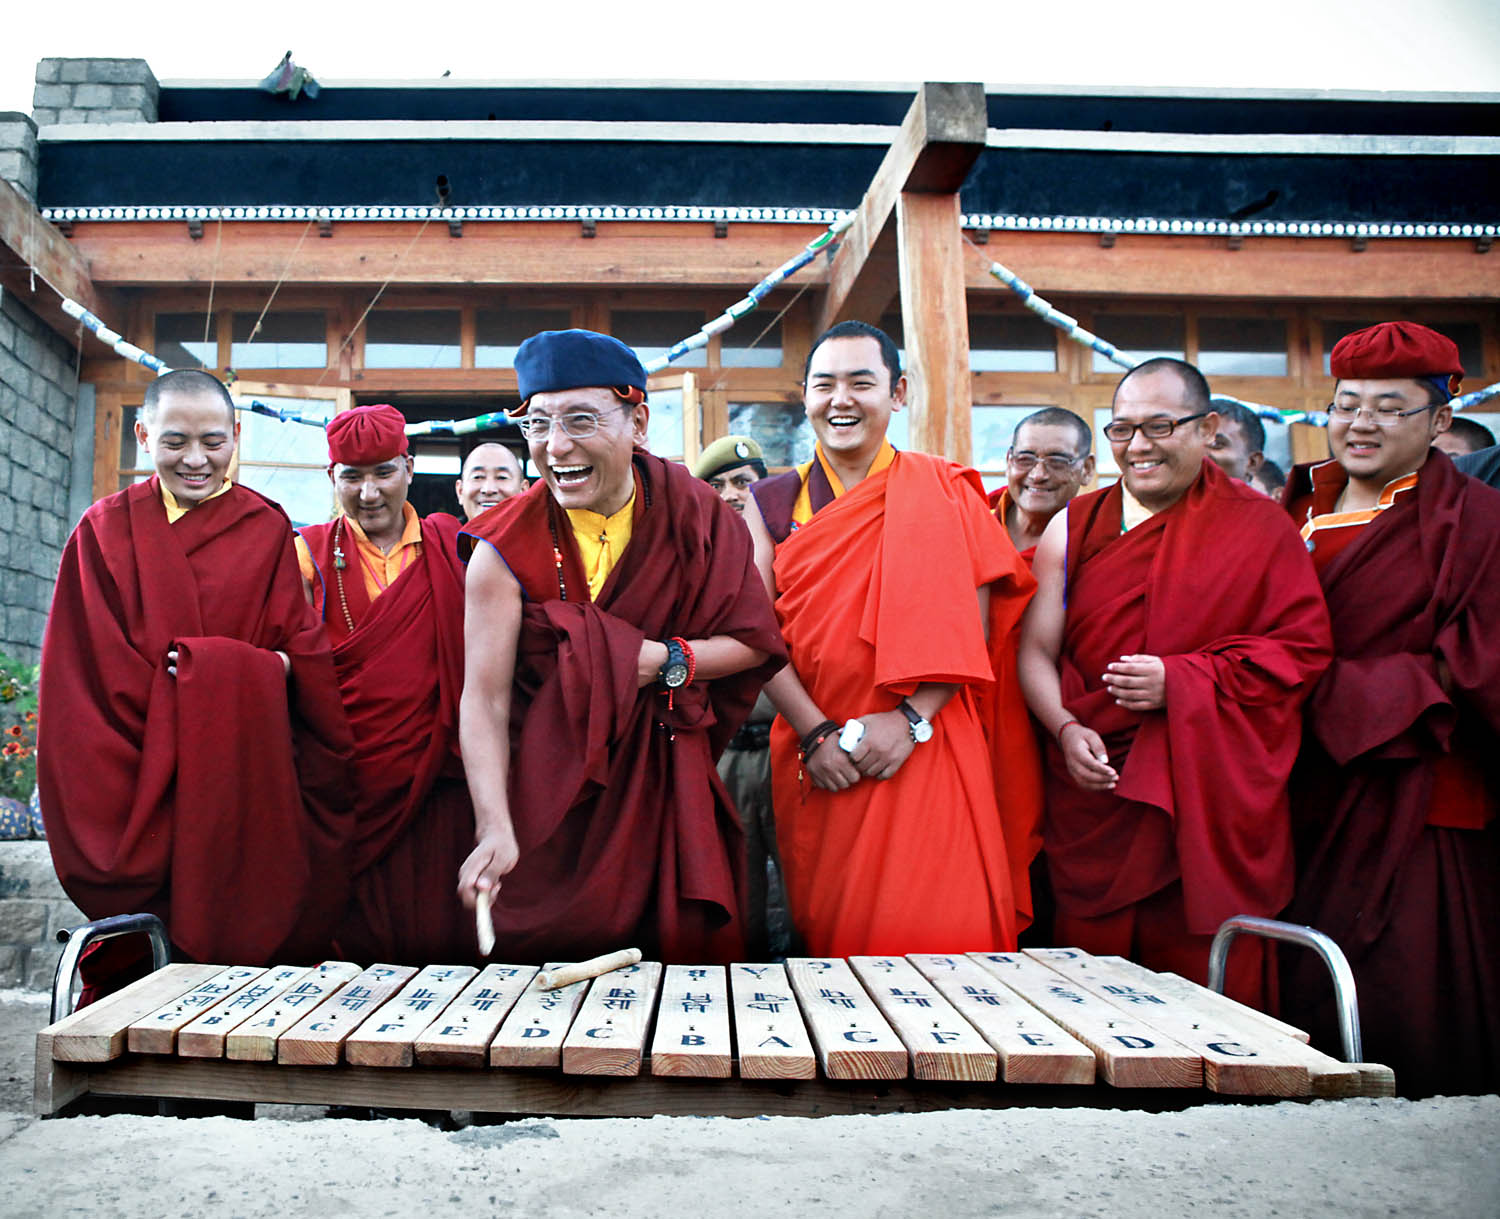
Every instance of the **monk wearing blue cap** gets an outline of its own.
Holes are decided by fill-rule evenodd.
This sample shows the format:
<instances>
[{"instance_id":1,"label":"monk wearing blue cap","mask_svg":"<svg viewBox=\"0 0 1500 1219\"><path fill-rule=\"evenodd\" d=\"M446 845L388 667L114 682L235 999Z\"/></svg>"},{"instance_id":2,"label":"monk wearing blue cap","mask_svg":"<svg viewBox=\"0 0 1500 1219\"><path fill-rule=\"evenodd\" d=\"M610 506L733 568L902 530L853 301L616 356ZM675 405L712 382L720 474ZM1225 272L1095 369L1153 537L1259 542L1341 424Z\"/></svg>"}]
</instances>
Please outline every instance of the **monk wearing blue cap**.
<instances>
[{"instance_id":1,"label":"monk wearing blue cap","mask_svg":"<svg viewBox=\"0 0 1500 1219\"><path fill-rule=\"evenodd\" d=\"M754 568L750 539L736 514L689 471L647 453L646 375L633 351L608 335L570 329L535 335L518 350L519 424L540 478L529 490L468 522L459 545L469 556L460 737L475 811L475 847L459 873L459 891L468 904L489 893L498 953L509 960L570 959L632 944L667 961L731 960L743 952L743 847L740 827L714 763L748 713L760 686L786 659L772 609Z\"/></svg>"}]
</instances>

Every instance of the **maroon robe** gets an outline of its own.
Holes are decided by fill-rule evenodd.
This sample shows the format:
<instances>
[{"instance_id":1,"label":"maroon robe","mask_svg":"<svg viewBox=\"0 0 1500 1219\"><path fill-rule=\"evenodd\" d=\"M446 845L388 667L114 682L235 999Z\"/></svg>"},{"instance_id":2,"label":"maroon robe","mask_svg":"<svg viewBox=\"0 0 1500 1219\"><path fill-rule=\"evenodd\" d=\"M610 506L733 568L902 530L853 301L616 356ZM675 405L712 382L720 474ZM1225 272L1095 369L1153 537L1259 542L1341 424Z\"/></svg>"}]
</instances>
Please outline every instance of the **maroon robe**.
<instances>
[{"instance_id":1,"label":"maroon robe","mask_svg":"<svg viewBox=\"0 0 1500 1219\"><path fill-rule=\"evenodd\" d=\"M1307 551L1277 505L1205 461L1200 476L1177 503L1123 534L1120 484L1075 498L1068 506L1065 634L1060 662L1062 699L1069 713L1100 734L1120 779L1114 791L1086 792L1072 784L1056 742L1049 742L1045 844L1060 917L1101 920L1180 884L1183 934L1209 937L1229 915L1276 913L1290 897L1294 865L1285 785L1299 746L1301 704L1328 660L1331 648L1327 615ZM1161 656L1166 672L1166 709L1139 713L1121 708L1101 681L1105 667L1126 653Z\"/></svg>"},{"instance_id":2,"label":"maroon robe","mask_svg":"<svg viewBox=\"0 0 1500 1219\"><path fill-rule=\"evenodd\" d=\"M177 949L194 960L246 964L312 960L327 952L346 893L350 738L326 641L303 596L287 518L278 505L239 485L169 524L156 477L94 503L66 544L44 641L41 671L38 775L53 860L66 891L90 918L143 911L161 916ZM167 652L180 651L176 678L167 675ZM286 677L277 650L289 654L293 671Z\"/></svg>"},{"instance_id":3,"label":"maroon robe","mask_svg":"<svg viewBox=\"0 0 1500 1219\"><path fill-rule=\"evenodd\" d=\"M524 601L511 709L510 806L520 851L519 864L502 880L493 911L499 953L509 960L572 959L633 944L668 961L732 960L743 951L743 840L737 819L714 763L748 714L760 687L786 660L772 607L753 565L750 536L739 516L682 467L638 451L633 458L637 487L631 539L593 602L568 519L544 483L482 514L463 529L467 545L491 544L521 585ZM725 634L769 655L753 670L677 689L670 708L665 690L637 685L638 652L644 639L704 638Z\"/></svg>"},{"instance_id":4,"label":"maroon robe","mask_svg":"<svg viewBox=\"0 0 1500 1219\"><path fill-rule=\"evenodd\" d=\"M355 875L350 903L337 937L337 951L352 960L426 965L475 958L474 923L456 893L458 869L473 846L474 819L458 749L458 704L463 682L463 568L457 556L458 519L440 512L422 520L421 554L372 602L355 558L354 540L344 532L342 544L349 567L340 574L335 568L333 523L300 529L318 574L313 601L333 644L334 663L354 737L354 771L358 795L353 864ZM343 611L346 604L355 628L351 634Z\"/></svg>"},{"instance_id":5,"label":"maroon robe","mask_svg":"<svg viewBox=\"0 0 1500 1219\"><path fill-rule=\"evenodd\" d=\"M1297 895L1287 915L1332 935L1350 959L1358 987L1365 1059L1391 1066L1403 1095L1495 1092L1500 1086L1500 821L1500 786L1494 760L1500 756L1500 493L1457 472L1447 455L1433 449L1421 470L1417 487L1371 521L1319 572L1334 626L1335 658L1307 704L1305 743L1292 786L1300 855ZM1442 758L1465 754L1488 779L1488 825L1468 829L1432 824L1434 780ZM1284 990L1289 1016L1335 1045L1326 971L1301 957L1291 960ZM1298 467L1288 485L1287 501L1295 513L1309 494L1308 467Z\"/></svg>"}]
</instances>

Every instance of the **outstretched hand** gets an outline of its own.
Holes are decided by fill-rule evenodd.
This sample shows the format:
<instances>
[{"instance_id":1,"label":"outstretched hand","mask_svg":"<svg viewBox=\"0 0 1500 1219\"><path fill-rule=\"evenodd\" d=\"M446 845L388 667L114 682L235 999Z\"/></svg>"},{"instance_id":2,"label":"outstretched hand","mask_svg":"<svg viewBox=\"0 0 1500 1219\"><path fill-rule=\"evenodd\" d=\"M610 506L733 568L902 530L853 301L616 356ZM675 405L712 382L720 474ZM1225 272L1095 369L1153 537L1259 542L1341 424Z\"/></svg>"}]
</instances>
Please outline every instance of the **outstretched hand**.
<instances>
[{"instance_id":1,"label":"outstretched hand","mask_svg":"<svg viewBox=\"0 0 1500 1219\"><path fill-rule=\"evenodd\" d=\"M519 857L519 850L513 832L507 829L490 831L480 837L476 845L460 868L458 893L466 908L474 908L478 891L493 893L501 887L501 878L515 867Z\"/></svg>"}]
</instances>

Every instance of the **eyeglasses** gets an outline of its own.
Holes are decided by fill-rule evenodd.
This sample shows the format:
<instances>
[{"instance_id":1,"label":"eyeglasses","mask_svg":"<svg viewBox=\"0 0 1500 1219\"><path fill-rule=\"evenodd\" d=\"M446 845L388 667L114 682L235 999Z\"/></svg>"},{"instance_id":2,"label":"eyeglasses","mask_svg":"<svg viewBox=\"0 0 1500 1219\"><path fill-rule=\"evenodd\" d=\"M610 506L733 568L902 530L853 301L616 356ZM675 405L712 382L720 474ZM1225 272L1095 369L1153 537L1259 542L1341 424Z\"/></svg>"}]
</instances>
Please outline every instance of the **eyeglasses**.
<instances>
[{"instance_id":1,"label":"eyeglasses","mask_svg":"<svg viewBox=\"0 0 1500 1219\"><path fill-rule=\"evenodd\" d=\"M1331 418L1343 421L1354 421L1362 413L1367 414L1378 427L1395 427L1402 418L1432 410L1436 404L1430 403L1416 408L1402 409L1391 407L1372 408L1362 405L1351 405L1334 402L1328 405L1327 412Z\"/></svg>"},{"instance_id":2,"label":"eyeglasses","mask_svg":"<svg viewBox=\"0 0 1500 1219\"><path fill-rule=\"evenodd\" d=\"M1066 474L1084 458L1071 458L1058 455L1040 455L1027 451L1016 452L1012 450L1007 453L1007 460L1017 472L1027 473L1041 463L1047 473L1059 475Z\"/></svg>"},{"instance_id":3,"label":"eyeglasses","mask_svg":"<svg viewBox=\"0 0 1500 1219\"><path fill-rule=\"evenodd\" d=\"M559 427L567 438L578 440L590 438L599 431L605 416L594 412L574 412L554 418L542 414L528 415L518 421L517 425L523 437L529 442L539 443L548 440L554 427Z\"/></svg>"},{"instance_id":4,"label":"eyeglasses","mask_svg":"<svg viewBox=\"0 0 1500 1219\"><path fill-rule=\"evenodd\" d=\"M1104 435L1113 443L1128 443L1133 439L1136 432L1140 431L1149 439L1164 439L1171 436L1177 427L1183 424L1206 417L1211 412L1204 411L1177 418L1151 418L1139 424L1132 424L1122 420L1112 421L1103 428Z\"/></svg>"},{"instance_id":5,"label":"eyeglasses","mask_svg":"<svg viewBox=\"0 0 1500 1219\"><path fill-rule=\"evenodd\" d=\"M740 473L729 477L717 476L708 480L710 487L717 492L721 493L726 487L731 486L738 490L748 490L758 479L756 475Z\"/></svg>"}]
</instances>

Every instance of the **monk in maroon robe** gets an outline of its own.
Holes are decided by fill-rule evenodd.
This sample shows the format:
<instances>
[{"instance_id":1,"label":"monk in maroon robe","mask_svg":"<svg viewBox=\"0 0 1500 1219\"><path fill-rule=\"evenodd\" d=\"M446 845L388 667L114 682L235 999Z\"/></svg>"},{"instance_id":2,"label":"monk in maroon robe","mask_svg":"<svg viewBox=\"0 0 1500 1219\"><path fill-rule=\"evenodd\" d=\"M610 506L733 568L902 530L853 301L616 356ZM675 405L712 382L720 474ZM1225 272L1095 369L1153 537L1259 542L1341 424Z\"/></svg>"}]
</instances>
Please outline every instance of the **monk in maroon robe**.
<instances>
[{"instance_id":1,"label":"monk in maroon robe","mask_svg":"<svg viewBox=\"0 0 1500 1219\"><path fill-rule=\"evenodd\" d=\"M93 504L66 545L42 648L38 777L54 862L66 891L90 918L145 911L163 918L177 954L200 961L266 964L274 960L311 961L327 952L346 889L350 739L326 642L302 595L287 517L276 504L225 479L238 430L229 396L208 374L182 371L149 386L136 433L156 464L156 476ZM138 956L127 950L102 953L93 963L96 983L106 958Z\"/></svg>"},{"instance_id":2,"label":"monk in maroon robe","mask_svg":"<svg viewBox=\"0 0 1500 1219\"><path fill-rule=\"evenodd\" d=\"M1049 733L1045 845L1057 905L1056 940L1094 952L1116 953L1205 981L1209 940L1224 919L1237 914L1273 915L1291 894L1293 859L1285 786L1301 737L1300 706L1330 655L1328 617L1306 552L1273 503L1204 460L1214 428L1206 384L1191 364L1151 360L1127 376L1117 390L1108 434L1125 478L1111 487L1079 497L1048 527L1035 562L1040 591L1023 627L1021 674L1032 710ZM1251 1002L1264 1002L1260 945L1244 944L1231 959L1231 992Z\"/></svg>"},{"instance_id":3,"label":"monk in maroon robe","mask_svg":"<svg viewBox=\"0 0 1500 1219\"><path fill-rule=\"evenodd\" d=\"M1333 370L1339 380L1328 427L1334 461L1292 471L1287 504L1312 550L1332 618L1335 658L1307 704L1307 731L1292 790L1300 853L1297 894L1287 916L1331 935L1349 958L1356 979L1365 1059L1391 1066L1402 1095L1489 1093L1500 1089L1500 782L1500 494L1461 473L1430 442L1444 428L1460 367L1456 345L1424 326L1386 322L1348 336L1333 351ZM1330 1046L1337 1044L1328 977L1314 959L1291 958L1285 992L1288 1014Z\"/></svg>"},{"instance_id":4,"label":"monk in maroon robe","mask_svg":"<svg viewBox=\"0 0 1500 1219\"><path fill-rule=\"evenodd\" d=\"M497 952L510 960L567 959L634 944L669 961L732 960L743 952L743 845L738 821L714 766L716 759L748 713L760 686L785 658L772 610L752 564L750 539L736 513L686 470L642 452L647 418L644 370L627 346L590 331L539 334L522 345L516 361L524 412L520 422L541 480L524 495L492 508L467 525L462 538L472 550L466 592L466 675L461 716L463 750L476 812L476 846L460 875L460 890L471 905L481 891L492 895Z\"/></svg>"},{"instance_id":5,"label":"monk in maroon robe","mask_svg":"<svg viewBox=\"0 0 1500 1219\"><path fill-rule=\"evenodd\" d=\"M458 748L458 704L462 681L463 569L456 550L459 521L443 513L419 519L407 499L414 468L400 411L375 404L339 413L329 424L330 475L341 510L334 522L300 529L298 551L311 598L328 634L354 741L354 767L358 796L351 900L337 936L338 953L350 959L422 965L475 959L474 924L453 890L456 872L472 845L473 814Z\"/></svg>"}]
</instances>

